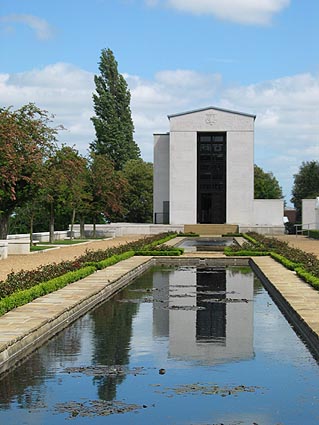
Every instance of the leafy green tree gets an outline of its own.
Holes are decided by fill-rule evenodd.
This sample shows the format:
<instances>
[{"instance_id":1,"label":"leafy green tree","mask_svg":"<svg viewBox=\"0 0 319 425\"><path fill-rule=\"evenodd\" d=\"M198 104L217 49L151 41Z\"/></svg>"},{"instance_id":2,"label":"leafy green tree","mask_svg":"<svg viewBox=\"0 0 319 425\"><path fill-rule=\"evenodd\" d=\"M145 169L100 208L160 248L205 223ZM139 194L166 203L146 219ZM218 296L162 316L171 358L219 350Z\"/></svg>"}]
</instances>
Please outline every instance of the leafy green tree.
<instances>
[{"instance_id":1,"label":"leafy green tree","mask_svg":"<svg viewBox=\"0 0 319 425\"><path fill-rule=\"evenodd\" d=\"M254 199L279 199L283 198L282 190L276 178L272 172L264 172L261 168L254 164Z\"/></svg>"},{"instance_id":2,"label":"leafy green tree","mask_svg":"<svg viewBox=\"0 0 319 425\"><path fill-rule=\"evenodd\" d=\"M55 154L46 161L45 168L45 176L46 182L42 192L42 195L48 205L50 213L50 243L54 242L55 217L56 212L66 207L71 211L71 228L73 226L77 206L86 195L87 186L86 173L86 159L80 156L76 150L69 146L62 146L62 148L56 150Z\"/></svg>"},{"instance_id":3,"label":"leafy green tree","mask_svg":"<svg viewBox=\"0 0 319 425\"><path fill-rule=\"evenodd\" d=\"M137 223L143 223L152 222L153 206L153 166L151 163L145 162L141 159L136 160L131 160L126 163L123 169L123 175L128 183L128 189L124 199L124 206L126 210L125 221Z\"/></svg>"},{"instance_id":4,"label":"leafy green tree","mask_svg":"<svg viewBox=\"0 0 319 425\"><path fill-rule=\"evenodd\" d=\"M91 118L95 129L96 139L89 145L93 153L107 155L113 162L115 170L120 170L128 159L138 159L140 156L140 151L137 145L133 139L134 127L131 116L130 101L131 96L125 78L118 71L118 66L113 53L110 49L103 49L101 55L99 65L100 75L96 75L94 79L96 88L96 91L93 96L95 116Z\"/></svg>"},{"instance_id":5,"label":"leafy green tree","mask_svg":"<svg viewBox=\"0 0 319 425\"><path fill-rule=\"evenodd\" d=\"M43 163L54 147L58 128L51 128L52 117L47 112L42 110L30 103L15 111L10 108L0 108L0 239L6 239L8 232L8 227L9 219L15 208L23 205L37 195L39 188L43 182L42 173Z\"/></svg>"},{"instance_id":6,"label":"leafy green tree","mask_svg":"<svg viewBox=\"0 0 319 425\"><path fill-rule=\"evenodd\" d=\"M292 190L292 196L291 201L294 205L297 210L298 217L300 218L302 203L302 199L309 199L316 198L319 194L319 162L314 160L312 161L302 162L298 173L294 175L294 182Z\"/></svg>"},{"instance_id":7,"label":"leafy green tree","mask_svg":"<svg viewBox=\"0 0 319 425\"><path fill-rule=\"evenodd\" d=\"M107 221L112 220L114 216L120 216L124 213L123 199L127 190L127 183L120 173L114 169L112 161L109 160L107 156L91 154L91 159L89 175L89 188L91 196L90 209L90 213L93 220L94 229L93 232L95 237L95 225L102 216Z\"/></svg>"}]
</instances>

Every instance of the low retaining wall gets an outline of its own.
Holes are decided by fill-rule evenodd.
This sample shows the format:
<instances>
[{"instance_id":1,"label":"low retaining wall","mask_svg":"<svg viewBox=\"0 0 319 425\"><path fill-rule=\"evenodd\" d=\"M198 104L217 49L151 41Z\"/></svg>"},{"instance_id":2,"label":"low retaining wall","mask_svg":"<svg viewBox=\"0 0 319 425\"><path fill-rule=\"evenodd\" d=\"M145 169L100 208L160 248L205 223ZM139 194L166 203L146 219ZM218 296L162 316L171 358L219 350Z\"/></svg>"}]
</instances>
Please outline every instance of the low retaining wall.
<instances>
[{"instance_id":1,"label":"low retaining wall","mask_svg":"<svg viewBox=\"0 0 319 425\"><path fill-rule=\"evenodd\" d=\"M241 233L254 232L261 234L268 235L280 235L285 234L285 227L283 226L268 226L258 225L252 226L240 225L239 228L239 232Z\"/></svg>"},{"instance_id":2,"label":"low retaining wall","mask_svg":"<svg viewBox=\"0 0 319 425\"><path fill-rule=\"evenodd\" d=\"M8 255L14 255L29 254L30 252L30 239L9 239L8 242Z\"/></svg>"},{"instance_id":3,"label":"low retaining wall","mask_svg":"<svg viewBox=\"0 0 319 425\"><path fill-rule=\"evenodd\" d=\"M0 240L0 260L2 259L6 259L8 255L8 240Z\"/></svg>"},{"instance_id":4,"label":"low retaining wall","mask_svg":"<svg viewBox=\"0 0 319 425\"><path fill-rule=\"evenodd\" d=\"M124 223L113 223L109 224L96 224L96 237L115 237L129 235L152 235L161 233L172 232L184 232L184 225L176 225L146 224ZM86 237L93 237L93 224L85 224L85 229L84 227ZM75 223L74 228L74 232L79 235L80 232L80 225Z\"/></svg>"}]
</instances>

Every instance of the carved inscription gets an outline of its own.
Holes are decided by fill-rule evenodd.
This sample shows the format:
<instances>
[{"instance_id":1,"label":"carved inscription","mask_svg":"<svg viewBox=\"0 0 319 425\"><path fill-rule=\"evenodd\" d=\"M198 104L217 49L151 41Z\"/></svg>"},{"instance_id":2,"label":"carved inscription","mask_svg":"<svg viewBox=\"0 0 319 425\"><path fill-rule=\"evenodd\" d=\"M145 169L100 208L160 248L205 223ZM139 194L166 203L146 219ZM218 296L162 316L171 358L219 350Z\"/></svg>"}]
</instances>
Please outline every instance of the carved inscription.
<instances>
[{"instance_id":1,"label":"carved inscription","mask_svg":"<svg viewBox=\"0 0 319 425\"><path fill-rule=\"evenodd\" d=\"M212 126L217 123L216 114L214 113L207 113L205 116L205 123L211 126Z\"/></svg>"}]
</instances>

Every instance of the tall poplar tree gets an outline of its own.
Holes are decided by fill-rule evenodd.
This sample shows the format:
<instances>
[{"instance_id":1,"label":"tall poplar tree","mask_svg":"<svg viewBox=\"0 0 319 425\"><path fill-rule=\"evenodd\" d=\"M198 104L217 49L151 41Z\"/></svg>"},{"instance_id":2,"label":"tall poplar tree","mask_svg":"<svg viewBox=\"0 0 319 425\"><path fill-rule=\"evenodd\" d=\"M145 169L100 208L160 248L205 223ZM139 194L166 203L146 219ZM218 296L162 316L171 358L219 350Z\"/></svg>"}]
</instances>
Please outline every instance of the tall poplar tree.
<instances>
[{"instance_id":1,"label":"tall poplar tree","mask_svg":"<svg viewBox=\"0 0 319 425\"><path fill-rule=\"evenodd\" d=\"M95 128L96 138L90 145L91 150L95 154L107 155L109 159L113 162L115 170L121 170L126 162L131 159L137 159L141 156L139 148L133 139L134 127L131 115L130 102L131 96L125 78L118 71L118 65L113 53L110 49L103 49L101 55L99 65L100 75L95 75L94 81L95 81L96 90L93 97L95 116L91 118Z\"/></svg>"}]
</instances>

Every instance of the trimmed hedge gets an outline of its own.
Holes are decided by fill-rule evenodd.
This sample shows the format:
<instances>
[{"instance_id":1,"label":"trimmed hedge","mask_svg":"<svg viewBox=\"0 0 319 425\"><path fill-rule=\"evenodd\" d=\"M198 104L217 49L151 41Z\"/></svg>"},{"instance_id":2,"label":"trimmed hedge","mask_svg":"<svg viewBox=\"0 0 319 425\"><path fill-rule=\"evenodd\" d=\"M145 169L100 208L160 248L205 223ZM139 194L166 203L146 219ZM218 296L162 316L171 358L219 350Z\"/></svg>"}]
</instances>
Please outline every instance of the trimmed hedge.
<instances>
[{"instance_id":1,"label":"trimmed hedge","mask_svg":"<svg viewBox=\"0 0 319 425\"><path fill-rule=\"evenodd\" d=\"M69 284L84 278L95 272L96 268L93 266L88 266L76 271L72 271L43 283L41 283L28 289L19 291L1 300L0 301L0 316L11 310L17 307L21 306L30 302L37 298L55 291L64 287Z\"/></svg>"},{"instance_id":2,"label":"trimmed hedge","mask_svg":"<svg viewBox=\"0 0 319 425\"><path fill-rule=\"evenodd\" d=\"M250 249L248 249L232 250L232 248L228 247L227 246L224 250L224 254L227 256L250 256L248 257L255 256L267 256L270 254L269 251L257 251L259 250L254 251L252 246Z\"/></svg>"},{"instance_id":3,"label":"trimmed hedge","mask_svg":"<svg viewBox=\"0 0 319 425\"><path fill-rule=\"evenodd\" d=\"M270 255L272 258L279 262L283 265L290 270L295 271L296 269L296 267L300 267L300 264L292 261L281 255L276 253L277 252L271 252Z\"/></svg>"},{"instance_id":4,"label":"trimmed hedge","mask_svg":"<svg viewBox=\"0 0 319 425\"><path fill-rule=\"evenodd\" d=\"M33 270L22 270L18 272L13 272L8 275L6 281L0 281L0 300L18 291L25 290L59 276L61 276L68 272L78 270L86 266L87 263L98 263L114 256L115 255L120 255L129 251L141 250L142 249L150 244L157 245L162 243L176 236L175 232L170 234L165 233L165 234L154 235L116 247L109 248L105 250L86 250L85 254L71 261L63 261L59 263L53 263L41 266ZM105 266L101 265L99 266L102 268Z\"/></svg>"},{"instance_id":5,"label":"trimmed hedge","mask_svg":"<svg viewBox=\"0 0 319 425\"><path fill-rule=\"evenodd\" d=\"M135 253L135 251L128 251L124 253L119 255L115 255L111 257L101 261L97 262L91 262L85 263L87 267L88 266L92 266L96 268L96 270L100 270L115 264L119 262L132 257Z\"/></svg>"},{"instance_id":6,"label":"trimmed hedge","mask_svg":"<svg viewBox=\"0 0 319 425\"><path fill-rule=\"evenodd\" d=\"M303 267L296 267L295 271L297 275L312 286L317 290L319 290L319 278L306 271Z\"/></svg>"},{"instance_id":7,"label":"trimmed hedge","mask_svg":"<svg viewBox=\"0 0 319 425\"><path fill-rule=\"evenodd\" d=\"M170 250L146 250L136 251L135 254L137 256L178 256L182 254L184 250L180 249L172 249Z\"/></svg>"},{"instance_id":8,"label":"trimmed hedge","mask_svg":"<svg viewBox=\"0 0 319 425\"><path fill-rule=\"evenodd\" d=\"M319 239L319 230L309 230L308 233L309 238L318 239Z\"/></svg>"}]
</instances>

